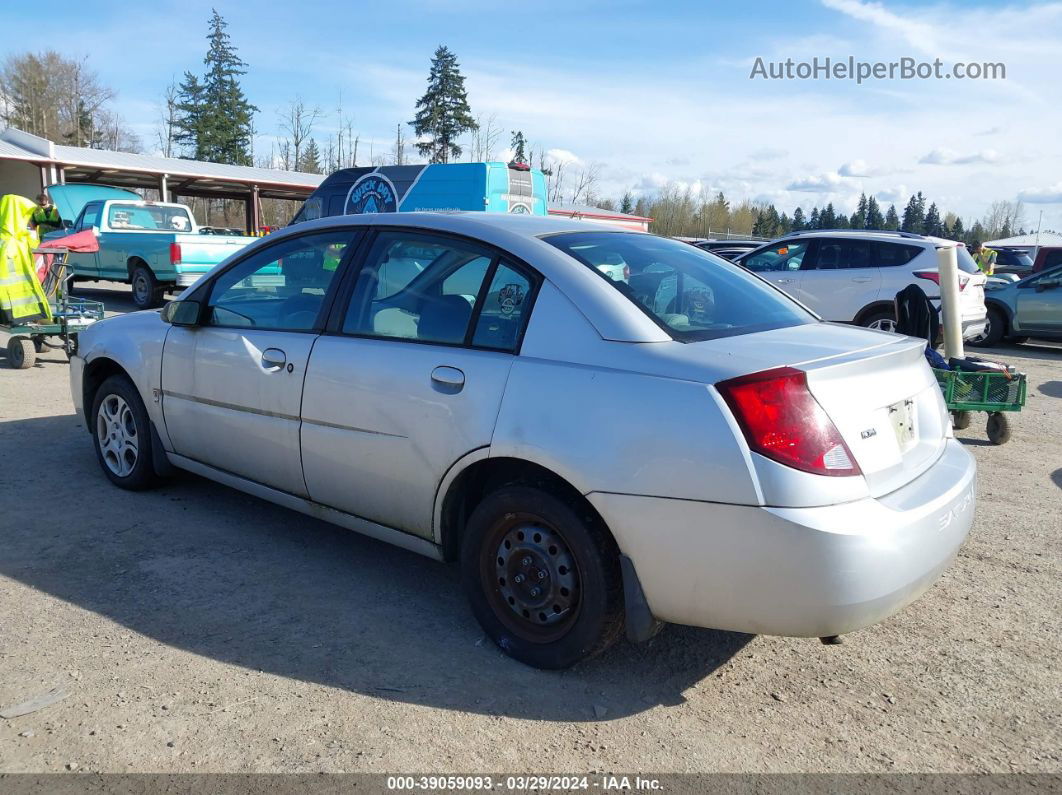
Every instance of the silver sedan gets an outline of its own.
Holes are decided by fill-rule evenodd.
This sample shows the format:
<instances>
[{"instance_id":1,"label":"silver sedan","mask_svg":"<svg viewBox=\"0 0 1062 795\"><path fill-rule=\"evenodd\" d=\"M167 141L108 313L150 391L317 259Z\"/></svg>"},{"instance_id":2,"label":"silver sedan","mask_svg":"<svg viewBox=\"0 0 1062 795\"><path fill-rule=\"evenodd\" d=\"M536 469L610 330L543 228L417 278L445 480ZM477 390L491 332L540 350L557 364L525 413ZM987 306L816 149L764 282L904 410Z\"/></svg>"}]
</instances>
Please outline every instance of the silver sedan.
<instances>
[{"instance_id":1,"label":"silver sedan","mask_svg":"<svg viewBox=\"0 0 1062 795\"><path fill-rule=\"evenodd\" d=\"M973 522L974 460L954 439L941 395L917 340L822 321L776 288L718 257L677 241L580 222L523 216L408 213L319 219L264 238L222 263L163 309L104 320L83 333L71 371L73 396L106 477L121 488L153 487L176 467L440 560L459 560L472 612L505 653L533 666L560 668L601 652L623 635L645 640L665 621L754 633L830 638L880 622L926 591L952 559ZM625 279L612 279L596 265L624 262Z\"/></svg>"}]
</instances>

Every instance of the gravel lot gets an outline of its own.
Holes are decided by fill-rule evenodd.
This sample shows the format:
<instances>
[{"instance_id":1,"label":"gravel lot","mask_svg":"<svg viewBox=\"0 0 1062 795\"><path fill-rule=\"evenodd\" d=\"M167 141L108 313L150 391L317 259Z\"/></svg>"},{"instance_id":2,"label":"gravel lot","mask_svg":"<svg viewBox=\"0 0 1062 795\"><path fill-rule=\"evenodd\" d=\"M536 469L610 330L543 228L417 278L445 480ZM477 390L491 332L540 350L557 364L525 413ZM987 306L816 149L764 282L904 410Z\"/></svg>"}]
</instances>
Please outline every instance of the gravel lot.
<instances>
[{"instance_id":1,"label":"gravel lot","mask_svg":"<svg viewBox=\"0 0 1062 795\"><path fill-rule=\"evenodd\" d=\"M1044 342L995 352L1030 373L1029 400L1009 445L993 447L985 440L982 414L961 437L979 460L980 482L976 524L956 563L927 595L896 617L829 647L814 640L761 637L672 626L644 647L621 645L603 658L562 673L537 672L505 658L483 637L460 594L456 570L187 475L150 494L130 494L111 487L97 467L87 435L73 414L63 354L49 353L31 372L0 368L0 459L5 463L0 514L0 708L59 688L66 697L32 714L0 721L0 771L324 771L419 772L1062 771L1062 347ZM84 291L121 310L129 309L127 289Z\"/></svg>"}]
</instances>

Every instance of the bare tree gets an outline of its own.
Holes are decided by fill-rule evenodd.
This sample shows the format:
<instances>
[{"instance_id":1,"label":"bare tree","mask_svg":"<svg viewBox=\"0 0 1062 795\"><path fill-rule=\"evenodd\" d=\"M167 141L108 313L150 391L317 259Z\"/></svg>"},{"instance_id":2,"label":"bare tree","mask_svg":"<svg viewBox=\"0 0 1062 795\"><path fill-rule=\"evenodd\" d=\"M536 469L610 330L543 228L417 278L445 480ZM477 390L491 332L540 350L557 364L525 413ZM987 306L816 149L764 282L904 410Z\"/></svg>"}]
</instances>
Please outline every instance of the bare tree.
<instances>
[{"instance_id":1,"label":"bare tree","mask_svg":"<svg viewBox=\"0 0 1062 795\"><path fill-rule=\"evenodd\" d=\"M472 142L468 149L469 153L469 162L483 162L493 160L494 150L502 134L503 130L497 126L497 117L493 114L485 120L477 116L475 120L475 127L471 130Z\"/></svg>"},{"instance_id":2,"label":"bare tree","mask_svg":"<svg viewBox=\"0 0 1062 795\"><path fill-rule=\"evenodd\" d=\"M171 82L164 90L159 108L159 115L156 132L159 149L165 157L173 157L176 151L176 145L174 137L178 112L178 88L175 82Z\"/></svg>"},{"instance_id":3,"label":"bare tree","mask_svg":"<svg viewBox=\"0 0 1062 795\"><path fill-rule=\"evenodd\" d=\"M97 74L89 69L86 60L66 58L53 50L37 54L31 53L9 56L0 69L1 118L7 125L63 143L79 146L99 146L97 131L103 133L113 119L113 114L105 114L105 105L115 97L114 91L100 83ZM135 136L125 129L119 137L131 141Z\"/></svg>"},{"instance_id":4,"label":"bare tree","mask_svg":"<svg viewBox=\"0 0 1062 795\"><path fill-rule=\"evenodd\" d=\"M571 200L571 204L592 204L596 196L596 191L602 166L598 163L592 163L575 173L575 186Z\"/></svg>"},{"instance_id":5,"label":"bare tree","mask_svg":"<svg viewBox=\"0 0 1062 795\"><path fill-rule=\"evenodd\" d=\"M302 162L303 147L312 134L314 126L321 114L319 106L307 107L301 97L297 95L290 103L287 109L280 113L280 128L288 145L288 157L284 158L285 168L289 170L297 170Z\"/></svg>"},{"instance_id":6,"label":"bare tree","mask_svg":"<svg viewBox=\"0 0 1062 795\"><path fill-rule=\"evenodd\" d=\"M406 141L403 134L403 126L400 122L396 127L396 136L393 150L392 151L392 162L396 165L404 165L406 160Z\"/></svg>"}]
</instances>

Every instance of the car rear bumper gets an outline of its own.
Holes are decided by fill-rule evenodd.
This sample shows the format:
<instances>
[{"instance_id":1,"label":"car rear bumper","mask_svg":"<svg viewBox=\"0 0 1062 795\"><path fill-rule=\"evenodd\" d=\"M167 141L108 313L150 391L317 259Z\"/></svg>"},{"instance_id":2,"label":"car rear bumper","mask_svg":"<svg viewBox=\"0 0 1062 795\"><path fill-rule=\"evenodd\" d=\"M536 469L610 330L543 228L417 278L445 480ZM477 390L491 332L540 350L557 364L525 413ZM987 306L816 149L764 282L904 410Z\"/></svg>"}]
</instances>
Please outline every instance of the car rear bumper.
<instances>
[{"instance_id":1,"label":"car rear bumper","mask_svg":"<svg viewBox=\"0 0 1062 795\"><path fill-rule=\"evenodd\" d=\"M962 336L964 340L969 340L976 339L983 335L986 329L987 323L987 314L977 318L963 318L962 323Z\"/></svg>"},{"instance_id":2,"label":"car rear bumper","mask_svg":"<svg viewBox=\"0 0 1062 795\"><path fill-rule=\"evenodd\" d=\"M955 440L949 440L941 458L922 476L886 497L817 508L779 508L727 505L641 496L593 493L587 495L614 533L621 551L631 558L650 609L656 618L676 623L761 634L814 637L841 634L869 626L900 610L928 589L950 563L968 533L974 515L976 467L972 456Z\"/></svg>"}]
</instances>

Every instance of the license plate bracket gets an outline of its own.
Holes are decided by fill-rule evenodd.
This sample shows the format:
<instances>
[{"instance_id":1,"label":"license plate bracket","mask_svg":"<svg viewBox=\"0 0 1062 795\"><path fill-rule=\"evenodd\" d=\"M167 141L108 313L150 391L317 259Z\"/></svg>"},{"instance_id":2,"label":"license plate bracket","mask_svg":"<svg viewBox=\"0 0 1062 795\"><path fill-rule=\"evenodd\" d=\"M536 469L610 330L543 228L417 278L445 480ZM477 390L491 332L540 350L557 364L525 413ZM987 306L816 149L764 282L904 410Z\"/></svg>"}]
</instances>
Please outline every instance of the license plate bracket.
<instances>
[{"instance_id":1,"label":"license plate bracket","mask_svg":"<svg viewBox=\"0 0 1062 795\"><path fill-rule=\"evenodd\" d=\"M901 451L905 452L911 448L917 440L916 435L914 403L913 399L906 399L888 406L889 417L896 439Z\"/></svg>"}]
</instances>

